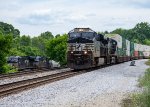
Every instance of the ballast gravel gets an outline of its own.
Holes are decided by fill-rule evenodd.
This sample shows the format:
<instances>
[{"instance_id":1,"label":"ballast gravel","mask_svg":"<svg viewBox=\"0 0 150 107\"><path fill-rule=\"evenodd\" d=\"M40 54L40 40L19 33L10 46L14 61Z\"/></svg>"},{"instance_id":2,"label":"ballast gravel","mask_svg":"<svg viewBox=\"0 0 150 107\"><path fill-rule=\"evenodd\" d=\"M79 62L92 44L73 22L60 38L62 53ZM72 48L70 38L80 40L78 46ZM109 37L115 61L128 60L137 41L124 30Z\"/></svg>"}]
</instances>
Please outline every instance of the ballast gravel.
<instances>
[{"instance_id":1,"label":"ballast gravel","mask_svg":"<svg viewBox=\"0 0 150 107\"><path fill-rule=\"evenodd\" d=\"M120 107L121 100L126 97L126 95L134 92L138 92L142 90L137 86L138 84L138 78L142 76L143 76L145 71L145 70L149 67L144 64L147 60L143 59L145 60L136 60L136 66L129 66L131 62L126 62L124 63L103 68L97 70L73 77L62 80L52 83L48 84L26 91L0 99L0 107Z\"/></svg>"},{"instance_id":2,"label":"ballast gravel","mask_svg":"<svg viewBox=\"0 0 150 107\"><path fill-rule=\"evenodd\" d=\"M51 70L44 72L36 72L38 73L34 74L35 73L27 75L23 76L23 75L18 77L12 78L1 79L0 81L0 85L6 84L19 81L30 79L44 76L58 73L68 71L71 69L67 68L65 69L61 69Z\"/></svg>"}]
</instances>

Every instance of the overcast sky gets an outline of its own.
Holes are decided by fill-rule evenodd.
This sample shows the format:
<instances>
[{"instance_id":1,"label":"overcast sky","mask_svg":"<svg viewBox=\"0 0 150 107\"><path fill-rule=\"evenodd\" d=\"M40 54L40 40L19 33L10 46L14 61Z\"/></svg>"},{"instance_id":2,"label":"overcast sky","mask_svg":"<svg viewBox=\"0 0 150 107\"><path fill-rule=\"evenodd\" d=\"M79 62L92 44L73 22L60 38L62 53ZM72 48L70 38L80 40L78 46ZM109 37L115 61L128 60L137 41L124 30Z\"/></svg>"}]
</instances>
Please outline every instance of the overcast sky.
<instances>
[{"instance_id":1,"label":"overcast sky","mask_svg":"<svg viewBox=\"0 0 150 107\"><path fill-rule=\"evenodd\" d=\"M71 30L76 27L89 27L96 31L104 31L106 30L111 31L117 28L124 28L128 29L134 27L136 23L143 22L149 22L150 24L150 0L0 0L0 21L2 21L11 24L16 28L17 28L21 31L21 35L25 34L26 35L38 36L41 33L47 31L51 31L54 35L56 34L60 34L69 32Z\"/></svg>"}]
</instances>

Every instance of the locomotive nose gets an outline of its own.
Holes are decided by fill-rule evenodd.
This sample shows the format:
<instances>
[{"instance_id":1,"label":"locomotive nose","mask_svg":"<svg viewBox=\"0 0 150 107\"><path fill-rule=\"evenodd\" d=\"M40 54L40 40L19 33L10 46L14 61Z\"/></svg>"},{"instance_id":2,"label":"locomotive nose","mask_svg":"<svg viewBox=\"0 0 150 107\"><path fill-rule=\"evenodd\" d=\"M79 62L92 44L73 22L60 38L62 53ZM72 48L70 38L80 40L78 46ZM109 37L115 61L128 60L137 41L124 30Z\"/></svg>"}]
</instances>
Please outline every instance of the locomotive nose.
<instances>
[{"instance_id":1,"label":"locomotive nose","mask_svg":"<svg viewBox=\"0 0 150 107\"><path fill-rule=\"evenodd\" d=\"M85 54L85 51L74 51L73 54L68 54L68 59L67 57L68 65L69 67L75 69L86 69L90 67L91 67L92 62L91 57L91 52L88 51L87 53L87 50Z\"/></svg>"}]
</instances>

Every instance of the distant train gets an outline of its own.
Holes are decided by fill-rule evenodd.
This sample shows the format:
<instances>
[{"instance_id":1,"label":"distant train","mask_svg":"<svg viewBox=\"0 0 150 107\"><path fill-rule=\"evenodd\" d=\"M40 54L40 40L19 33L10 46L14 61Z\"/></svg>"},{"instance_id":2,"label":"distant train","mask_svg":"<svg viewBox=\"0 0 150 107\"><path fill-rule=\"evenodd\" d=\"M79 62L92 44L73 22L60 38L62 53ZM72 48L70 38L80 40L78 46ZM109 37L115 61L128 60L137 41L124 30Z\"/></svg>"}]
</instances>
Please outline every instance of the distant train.
<instances>
[{"instance_id":1,"label":"distant train","mask_svg":"<svg viewBox=\"0 0 150 107\"><path fill-rule=\"evenodd\" d=\"M17 68L19 69L17 70L32 69L40 69L45 68L49 69L58 68L60 67L60 64L59 63L52 60L47 59L49 58L38 56L10 56L9 58L8 56L7 62L8 64Z\"/></svg>"},{"instance_id":2,"label":"distant train","mask_svg":"<svg viewBox=\"0 0 150 107\"><path fill-rule=\"evenodd\" d=\"M107 34L105 35L99 34L89 28L75 28L68 33L69 36L67 50L67 64L69 68L76 69L87 69L93 67L109 64L111 64L123 62L135 59L148 58L150 57L150 46L148 46L131 42L128 40L117 34Z\"/></svg>"}]
</instances>

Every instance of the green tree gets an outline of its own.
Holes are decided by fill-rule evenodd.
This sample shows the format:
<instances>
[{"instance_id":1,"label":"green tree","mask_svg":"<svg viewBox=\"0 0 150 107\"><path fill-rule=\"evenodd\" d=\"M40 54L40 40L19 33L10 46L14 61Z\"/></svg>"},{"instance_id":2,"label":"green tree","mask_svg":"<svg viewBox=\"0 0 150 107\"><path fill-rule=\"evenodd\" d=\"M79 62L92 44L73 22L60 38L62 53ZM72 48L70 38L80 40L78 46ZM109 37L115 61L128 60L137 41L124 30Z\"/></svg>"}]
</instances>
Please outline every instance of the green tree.
<instances>
[{"instance_id":1,"label":"green tree","mask_svg":"<svg viewBox=\"0 0 150 107\"><path fill-rule=\"evenodd\" d=\"M54 38L54 37L51 32L47 31L48 32L41 33L41 35L37 37L32 38L32 47L38 48L39 50L39 54L42 56L46 56L46 43L50 40Z\"/></svg>"},{"instance_id":2,"label":"green tree","mask_svg":"<svg viewBox=\"0 0 150 107\"><path fill-rule=\"evenodd\" d=\"M144 42L144 44L149 45L150 45L150 39L145 39Z\"/></svg>"},{"instance_id":3,"label":"green tree","mask_svg":"<svg viewBox=\"0 0 150 107\"><path fill-rule=\"evenodd\" d=\"M54 37L56 38L60 37L60 34L58 34Z\"/></svg>"},{"instance_id":4,"label":"green tree","mask_svg":"<svg viewBox=\"0 0 150 107\"><path fill-rule=\"evenodd\" d=\"M19 30L14 28L11 24L3 23L5 22L0 22L0 28L1 32L5 35L6 34L7 35L8 34L12 34L13 38L14 38L20 35L20 31Z\"/></svg>"},{"instance_id":5,"label":"green tree","mask_svg":"<svg viewBox=\"0 0 150 107\"><path fill-rule=\"evenodd\" d=\"M145 39L149 39L150 37L150 25L146 22L140 22L142 23L138 23L133 29L133 31L137 33L137 38L141 41L139 42L144 43Z\"/></svg>"},{"instance_id":6,"label":"green tree","mask_svg":"<svg viewBox=\"0 0 150 107\"><path fill-rule=\"evenodd\" d=\"M49 39L47 40L54 38L54 37L51 32L47 31L43 33L42 32L40 36L45 39Z\"/></svg>"},{"instance_id":7,"label":"green tree","mask_svg":"<svg viewBox=\"0 0 150 107\"><path fill-rule=\"evenodd\" d=\"M10 56L26 56L25 52L23 50L22 52L20 48L11 48L9 55Z\"/></svg>"},{"instance_id":8,"label":"green tree","mask_svg":"<svg viewBox=\"0 0 150 107\"><path fill-rule=\"evenodd\" d=\"M21 46L19 50L22 52L20 53L23 53L27 56L36 56L40 55L39 50L38 48L29 46Z\"/></svg>"},{"instance_id":9,"label":"green tree","mask_svg":"<svg viewBox=\"0 0 150 107\"><path fill-rule=\"evenodd\" d=\"M34 47L38 49L39 50L39 54L42 56L46 56L45 51L46 53L46 43L48 40L43 38L40 36L38 37L36 37L32 38L32 47Z\"/></svg>"},{"instance_id":10,"label":"green tree","mask_svg":"<svg viewBox=\"0 0 150 107\"><path fill-rule=\"evenodd\" d=\"M62 65L65 65L66 63L66 56L67 42L67 36L68 38L67 34L65 34L61 36L56 38L51 39L47 44L47 48L46 46L47 52L47 56L48 56L53 60L57 61L58 62Z\"/></svg>"},{"instance_id":11,"label":"green tree","mask_svg":"<svg viewBox=\"0 0 150 107\"><path fill-rule=\"evenodd\" d=\"M138 23L133 29L134 31L140 33L138 34L143 34L144 37L145 35L145 38L150 38L150 24L147 22L140 22L142 23Z\"/></svg>"},{"instance_id":12,"label":"green tree","mask_svg":"<svg viewBox=\"0 0 150 107\"><path fill-rule=\"evenodd\" d=\"M9 72L10 70L10 66L8 66L6 58L8 55L10 51L12 42L12 35L7 35L9 34L5 35L7 34L4 35L0 30L0 50L1 48L0 53L0 73Z\"/></svg>"},{"instance_id":13,"label":"green tree","mask_svg":"<svg viewBox=\"0 0 150 107\"><path fill-rule=\"evenodd\" d=\"M31 44L31 40L30 36L28 36L22 35L24 36L20 37L20 46L30 46Z\"/></svg>"}]
</instances>

